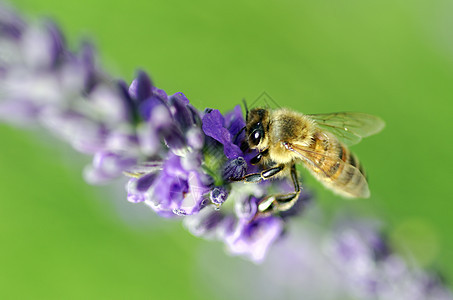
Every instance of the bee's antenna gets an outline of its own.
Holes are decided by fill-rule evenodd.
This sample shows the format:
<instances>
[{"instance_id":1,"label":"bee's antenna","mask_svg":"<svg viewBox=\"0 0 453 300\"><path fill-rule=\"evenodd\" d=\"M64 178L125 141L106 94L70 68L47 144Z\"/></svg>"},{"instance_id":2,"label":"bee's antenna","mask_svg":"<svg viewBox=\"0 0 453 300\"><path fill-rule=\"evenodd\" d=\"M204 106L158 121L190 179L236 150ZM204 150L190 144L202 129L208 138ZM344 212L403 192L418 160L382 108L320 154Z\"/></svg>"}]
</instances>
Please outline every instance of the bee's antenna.
<instances>
[{"instance_id":1,"label":"bee's antenna","mask_svg":"<svg viewBox=\"0 0 453 300\"><path fill-rule=\"evenodd\" d=\"M246 123L248 120L248 114L249 112L245 98L241 101L243 101L243 103L246 113Z\"/></svg>"}]
</instances>

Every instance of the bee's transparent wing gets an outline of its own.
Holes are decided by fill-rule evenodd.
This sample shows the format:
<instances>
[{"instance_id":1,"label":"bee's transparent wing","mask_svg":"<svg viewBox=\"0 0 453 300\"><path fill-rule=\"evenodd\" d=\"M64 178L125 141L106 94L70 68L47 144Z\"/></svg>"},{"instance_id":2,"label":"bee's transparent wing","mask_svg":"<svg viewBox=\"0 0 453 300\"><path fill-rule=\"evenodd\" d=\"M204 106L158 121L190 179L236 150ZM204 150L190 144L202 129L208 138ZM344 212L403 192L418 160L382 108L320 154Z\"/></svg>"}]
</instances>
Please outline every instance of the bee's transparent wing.
<instances>
[{"instance_id":1,"label":"bee's transparent wing","mask_svg":"<svg viewBox=\"0 0 453 300\"><path fill-rule=\"evenodd\" d=\"M317 126L332 133L343 142L347 145L353 145L359 143L363 137L366 137L380 132L385 126L385 122L378 117L364 113L348 112L342 112L338 113L318 114L309 115L307 116L316 122Z\"/></svg>"}]
</instances>

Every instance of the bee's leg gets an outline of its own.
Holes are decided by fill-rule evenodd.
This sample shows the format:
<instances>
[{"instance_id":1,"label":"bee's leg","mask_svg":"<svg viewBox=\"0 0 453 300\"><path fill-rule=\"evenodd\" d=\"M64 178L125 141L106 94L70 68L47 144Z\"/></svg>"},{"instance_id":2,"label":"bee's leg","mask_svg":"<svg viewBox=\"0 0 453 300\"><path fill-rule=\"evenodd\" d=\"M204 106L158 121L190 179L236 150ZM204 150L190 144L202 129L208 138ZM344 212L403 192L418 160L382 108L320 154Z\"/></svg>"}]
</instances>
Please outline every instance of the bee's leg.
<instances>
[{"instance_id":1,"label":"bee's leg","mask_svg":"<svg viewBox=\"0 0 453 300\"><path fill-rule=\"evenodd\" d=\"M300 187L299 182L297 177L297 173L294 163L291 167L291 172L290 172L294 187L295 191L290 193L284 194L278 194L266 197L258 203L258 210L256 218L263 217L270 215L274 213L288 210L294 206L298 199L300 194Z\"/></svg>"},{"instance_id":2,"label":"bee's leg","mask_svg":"<svg viewBox=\"0 0 453 300\"><path fill-rule=\"evenodd\" d=\"M268 149L263 150L265 151L260 152L254 157L251 159L251 164L254 165L258 164L261 160L264 157L268 155Z\"/></svg>"},{"instance_id":3,"label":"bee's leg","mask_svg":"<svg viewBox=\"0 0 453 300\"><path fill-rule=\"evenodd\" d=\"M269 179L277 174L282 171L285 167L286 166L282 164L262 171L263 172L257 173L252 173L248 174L241 178L236 179L234 178L230 178L230 180L235 181L243 181L251 183L257 183L262 181L263 180Z\"/></svg>"}]
</instances>

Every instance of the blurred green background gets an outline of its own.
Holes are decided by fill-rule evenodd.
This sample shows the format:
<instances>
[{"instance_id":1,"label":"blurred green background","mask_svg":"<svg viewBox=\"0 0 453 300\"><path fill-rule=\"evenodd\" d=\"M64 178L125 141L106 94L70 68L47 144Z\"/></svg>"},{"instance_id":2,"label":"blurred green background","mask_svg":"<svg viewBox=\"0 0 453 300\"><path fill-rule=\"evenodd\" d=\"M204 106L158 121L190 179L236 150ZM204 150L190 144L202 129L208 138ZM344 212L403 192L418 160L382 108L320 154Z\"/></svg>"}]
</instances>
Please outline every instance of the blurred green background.
<instances>
[{"instance_id":1,"label":"blurred green background","mask_svg":"<svg viewBox=\"0 0 453 300\"><path fill-rule=\"evenodd\" d=\"M15 0L12 4L31 17L48 16L58 21L73 47L81 37L90 37L96 44L104 66L115 76L131 81L138 67L149 72L157 86L171 93L183 91L197 108L212 107L228 110L245 98L251 102L265 90L278 104L306 113L345 111L361 111L381 116L388 124L381 134L365 140L354 148L370 175L371 199L357 201L346 201L333 195L307 176L304 185L316 190L318 202L330 215L345 208L363 215L376 216L384 222L396 249L425 268L441 270L449 282L453 281L452 197L451 192L452 153L453 47L453 2L440 0L248 1L95 1ZM54 140L36 132L23 131L1 124L0 129L2 140L0 151L0 233L0 298L93 298L114 299L135 298L198 299L229 298L204 289L197 263L199 250L206 242L190 236L178 223L158 219L145 207L125 203L122 185L113 193L111 187L93 187L85 184L81 177L83 157L69 154L72 150L55 144Z\"/></svg>"}]
</instances>

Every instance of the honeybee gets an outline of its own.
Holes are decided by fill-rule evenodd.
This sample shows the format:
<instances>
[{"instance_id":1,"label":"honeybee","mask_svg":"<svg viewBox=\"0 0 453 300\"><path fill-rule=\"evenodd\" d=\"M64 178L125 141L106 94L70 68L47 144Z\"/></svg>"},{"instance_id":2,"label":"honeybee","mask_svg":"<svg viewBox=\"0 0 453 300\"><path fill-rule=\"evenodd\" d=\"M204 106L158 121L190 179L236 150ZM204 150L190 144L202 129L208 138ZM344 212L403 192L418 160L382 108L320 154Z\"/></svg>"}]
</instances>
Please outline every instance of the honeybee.
<instances>
[{"instance_id":1,"label":"honeybee","mask_svg":"<svg viewBox=\"0 0 453 300\"><path fill-rule=\"evenodd\" d=\"M261 164L265 169L259 173L252 173L236 180L247 182L255 182L283 176L291 176L295 191L287 194L278 194L266 197L258 205L258 215L263 216L290 209L298 199L301 189L298 181L295 163L301 163L326 187L339 195L350 198L368 198L370 194L365 173L358 159L347 147L360 142L362 138L375 134L382 130L386 124L379 118L368 114L348 112L325 114L306 115L286 109L278 109L274 110L258 108L253 109L249 112L246 107L246 139L250 149L256 149L260 152L252 159L252 164Z\"/></svg>"}]
</instances>

